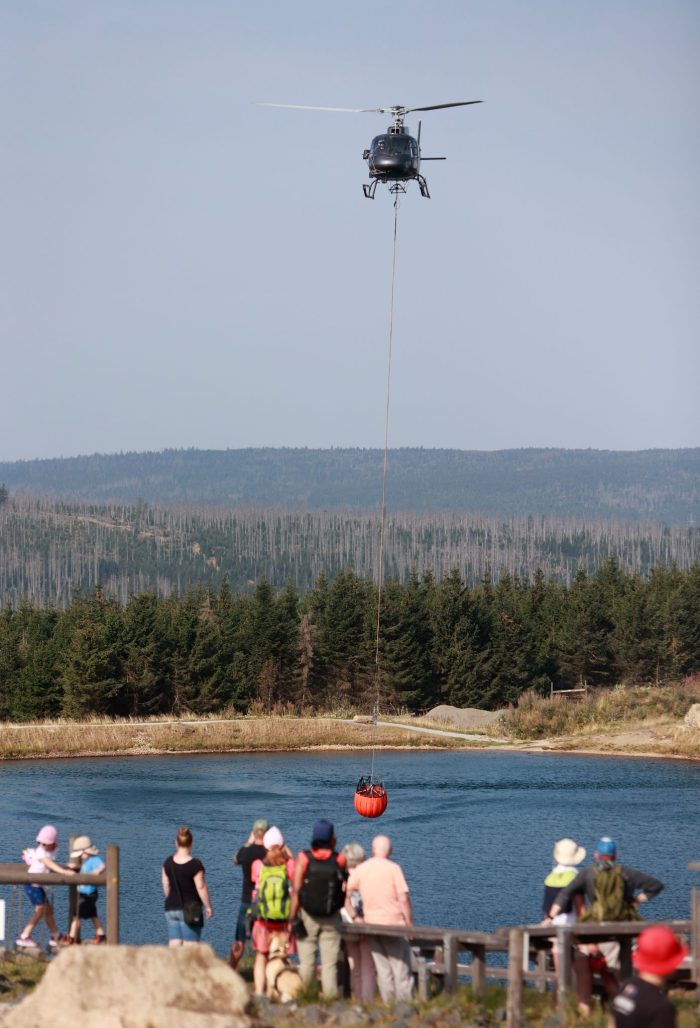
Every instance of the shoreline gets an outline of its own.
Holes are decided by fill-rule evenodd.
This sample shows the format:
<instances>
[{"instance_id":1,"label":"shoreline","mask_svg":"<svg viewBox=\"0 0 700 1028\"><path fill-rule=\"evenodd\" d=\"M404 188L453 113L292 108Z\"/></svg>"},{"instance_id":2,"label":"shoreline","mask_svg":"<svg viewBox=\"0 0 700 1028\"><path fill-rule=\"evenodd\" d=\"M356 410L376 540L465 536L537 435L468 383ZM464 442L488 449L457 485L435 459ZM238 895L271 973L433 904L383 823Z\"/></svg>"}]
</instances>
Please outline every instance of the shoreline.
<instances>
[{"instance_id":1,"label":"shoreline","mask_svg":"<svg viewBox=\"0 0 700 1028\"><path fill-rule=\"evenodd\" d=\"M87 749L76 752L57 751L0 756L0 765L35 761L134 758L214 756L288 755L298 753L327 753L410 752L415 754L448 752L475 753L487 752L554 756L580 756L596 758L607 757L618 759L646 759L700 762L700 755L681 754L650 750L631 751L627 749L566 747L551 748L547 746L515 744L511 745L491 744L486 739L483 743L467 743L452 746L403 744L360 745L356 744L324 744L277 747L250 746L250 747L161 749L125 748L109 750L93 750Z\"/></svg>"},{"instance_id":2,"label":"shoreline","mask_svg":"<svg viewBox=\"0 0 700 1028\"><path fill-rule=\"evenodd\" d=\"M193 755L280 754L324 752L421 751L495 752L700 761L700 742L695 736L676 732L678 725L667 720L662 724L617 723L614 731L561 735L529 740L471 731L455 731L455 726L429 727L417 720L382 721L375 724L333 716L301 717L271 715L256 717L137 721L61 721L0 724L0 763L33 760Z\"/></svg>"}]
</instances>

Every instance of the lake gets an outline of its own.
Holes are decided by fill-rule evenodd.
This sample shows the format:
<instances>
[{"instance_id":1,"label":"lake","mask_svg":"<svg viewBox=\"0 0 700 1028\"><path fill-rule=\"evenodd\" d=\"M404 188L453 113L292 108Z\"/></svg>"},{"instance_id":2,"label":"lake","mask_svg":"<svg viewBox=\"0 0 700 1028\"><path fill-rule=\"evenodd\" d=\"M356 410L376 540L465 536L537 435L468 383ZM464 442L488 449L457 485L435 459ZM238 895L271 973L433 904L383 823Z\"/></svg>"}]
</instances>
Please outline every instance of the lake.
<instances>
[{"instance_id":1,"label":"lake","mask_svg":"<svg viewBox=\"0 0 700 1028\"><path fill-rule=\"evenodd\" d=\"M700 764L668 760L468 751L460 752L379 752L375 764L389 791L389 810L377 822L359 818L352 805L357 776L369 770L366 753L318 753L215 755L54 760L2 764L0 862L16 861L44 822L59 827L61 859L66 859L68 835L87 833L102 851L109 841L121 845L123 942L156 943L165 941L160 874L161 861L171 852L178 825L189 824L195 836L194 852L205 864L216 916L205 928L205 937L222 955L227 951L240 895L241 871L231 865L231 854L244 842L255 818L264 817L277 824L294 850L307 846L313 821L321 815L334 821L340 843L359 841L368 851L372 836L382 830L392 837L396 857L405 870L419 923L489 930L501 925L539 921L543 879L550 867L552 843L564 835L577 839L590 852L602 833L616 837L620 859L663 879L667 889L643 911L651 918L689 917L689 888L700 877L685 870L687 862L700 859ZM58 926L64 928L66 900L57 889ZM0 894L9 900L11 887L1 886Z\"/></svg>"}]
</instances>

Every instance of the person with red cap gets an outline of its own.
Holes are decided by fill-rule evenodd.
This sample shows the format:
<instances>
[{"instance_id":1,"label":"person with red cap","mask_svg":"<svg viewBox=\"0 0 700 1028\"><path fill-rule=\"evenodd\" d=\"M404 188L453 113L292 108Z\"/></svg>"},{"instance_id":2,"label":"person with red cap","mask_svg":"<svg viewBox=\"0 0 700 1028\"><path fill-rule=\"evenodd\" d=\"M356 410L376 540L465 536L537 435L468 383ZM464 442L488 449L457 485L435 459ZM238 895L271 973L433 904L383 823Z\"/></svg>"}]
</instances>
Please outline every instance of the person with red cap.
<instances>
[{"instance_id":1,"label":"person with red cap","mask_svg":"<svg viewBox=\"0 0 700 1028\"><path fill-rule=\"evenodd\" d=\"M671 929L663 925L654 925L644 930L638 938L637 947L632 957L633 964L637 973L622 985L622 989L612 1002L612 1009L615 1028L676 1028L676 1015L674 1007L663 991L665 981L681 964L688 951L686 946L675 936Z\"/></svg>"}]
</instances>

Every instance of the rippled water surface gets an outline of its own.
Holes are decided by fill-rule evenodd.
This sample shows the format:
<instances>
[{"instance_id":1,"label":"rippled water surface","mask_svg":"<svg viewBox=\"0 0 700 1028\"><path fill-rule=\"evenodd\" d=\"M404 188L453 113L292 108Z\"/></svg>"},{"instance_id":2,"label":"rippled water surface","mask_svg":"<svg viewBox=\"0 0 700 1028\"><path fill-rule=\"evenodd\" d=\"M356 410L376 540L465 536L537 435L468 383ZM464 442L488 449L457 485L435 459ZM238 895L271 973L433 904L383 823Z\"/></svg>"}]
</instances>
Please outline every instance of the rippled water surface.
<instances>
[{"instance_id":1,"label":"rippled water surface","mask_svg":"<svg viewBox=\"0 0 700 1028\"><path fill-rule=\"evenodd\" d=\"M122 867L122 940L137 943L164 941L160 869L179 824L189 824L195 836L195 853L204 861L216 913L205 935L222 954L227 947L239 897L241 872L230 864L231 854L245 839L255 818L264 816L281 827L294 850L307 846L314 818L325 815L335 822L340 843L355 840L367 847L379 828L393 838L396 857L405 869L419 923L482 929L540 919L541 883L549 868L553 840L572 835L590 851L600 834L612 834L618 841L620 858L663 879L666 891L645 909L650 917L688 917L690 885L700 878L685 870L688 861L700 859L700 765L689 762L493 752L378 753L377 766L389 789L390 806L378 823L360 819L352 805L355 780L368 767L365 754L210 755L24 762L0 765L2 826L0 834L0 861L16 861L44 822L58 825L65 860L68 834L88 833L101 849L108 841L120 844ZM67 901L57 889L59 920ZM9 899L9 887L0 887L0 894Z\"/></svg>"}]
</instances>

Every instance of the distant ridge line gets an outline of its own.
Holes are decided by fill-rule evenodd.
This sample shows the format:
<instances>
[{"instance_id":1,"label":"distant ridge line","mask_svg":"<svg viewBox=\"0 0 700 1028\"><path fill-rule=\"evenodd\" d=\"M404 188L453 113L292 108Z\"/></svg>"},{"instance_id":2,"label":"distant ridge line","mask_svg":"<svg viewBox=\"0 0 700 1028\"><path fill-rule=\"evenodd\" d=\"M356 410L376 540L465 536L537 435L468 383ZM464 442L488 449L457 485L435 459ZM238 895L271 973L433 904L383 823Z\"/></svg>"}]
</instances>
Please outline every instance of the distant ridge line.
<instances>
[{"instance_id":1,"label":"distant ridge line","mask_svg":"<svg viewBox=\"0 0 700 1028\"><path fill-rule=\"evenodd\" d=\"M438 448L401 447L390 450L389 508L408 511L473 511L502 517L541 515L651 521L673 524L694 523L700 518L700 447L627 451L528 447L487 451ZM0 482L12 491L99 503L143 501L154 504L238 505L317 510L324 509L372 510L378 505L382 452L379 448L248 447L222 450L174 449L0 462Z\"/></svg>"}]
</instances>

